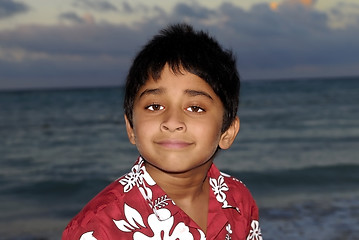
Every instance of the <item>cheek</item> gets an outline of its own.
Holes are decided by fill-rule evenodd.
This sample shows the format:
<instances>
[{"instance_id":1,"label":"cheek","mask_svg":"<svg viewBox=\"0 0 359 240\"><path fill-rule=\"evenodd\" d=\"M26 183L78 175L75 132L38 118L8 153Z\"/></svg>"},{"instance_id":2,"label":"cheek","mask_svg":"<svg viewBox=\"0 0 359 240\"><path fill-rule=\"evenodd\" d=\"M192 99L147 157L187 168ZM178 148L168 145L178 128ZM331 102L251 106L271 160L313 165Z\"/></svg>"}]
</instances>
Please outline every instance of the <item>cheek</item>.
<instances>
[{"instance_id":1,"label":"cheek","mask_svg":"<svg viewBox=\"0 0 359 240\"><path fill-rule=\"evenodd\" d=\"M141 120L139 121L134 122L134 133L136 140L136 144L140 143L140 142L149 138L153 135L154 130L155 132L156 125L152 122L143 120L142 122Z\"/></svg>"},{"instance_id":2,"label":"cheek","mask_svg":"<svg viewBox=\"0 0 359 240\"><path fill-rule=\"evenodd\" d=\"M221 136L221 125L214 123L208 123L204 124L196 125L196 127L192 127L193 131L195 131L197 136L203 139L203 140L207 145L212 144L218 144L219 141Z\"/></svg>"}]
</instances>

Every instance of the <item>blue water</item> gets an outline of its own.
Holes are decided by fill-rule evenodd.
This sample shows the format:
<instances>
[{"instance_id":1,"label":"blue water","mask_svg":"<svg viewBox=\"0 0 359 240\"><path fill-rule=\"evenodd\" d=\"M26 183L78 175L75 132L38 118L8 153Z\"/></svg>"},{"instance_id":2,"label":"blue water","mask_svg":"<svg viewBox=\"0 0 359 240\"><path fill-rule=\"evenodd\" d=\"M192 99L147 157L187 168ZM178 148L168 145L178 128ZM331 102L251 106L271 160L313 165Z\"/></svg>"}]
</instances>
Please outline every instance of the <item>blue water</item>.
<instances>
[{"instance_id":1,"label":"blue water","mask_svg":"<svg viewBox=\"0 0 359 240\"><path fill-rule=\"evenodd\" d=\"M215 162L221 170L242 179L251 190L260 208L262 231L266 239L327 239L358 239L359 232L359 78L328 79L243 82L239 115L241 119L241 130L232 148L219 154ZM0 239L60 239L61 232L67 223L90 199L110 182L129 170L137 156L136 148L128 142L124 126L122 106L123 88L100 88L94 89L53 90L8 92L0 92L0 235Z\"/></svg>"}]
</instances>

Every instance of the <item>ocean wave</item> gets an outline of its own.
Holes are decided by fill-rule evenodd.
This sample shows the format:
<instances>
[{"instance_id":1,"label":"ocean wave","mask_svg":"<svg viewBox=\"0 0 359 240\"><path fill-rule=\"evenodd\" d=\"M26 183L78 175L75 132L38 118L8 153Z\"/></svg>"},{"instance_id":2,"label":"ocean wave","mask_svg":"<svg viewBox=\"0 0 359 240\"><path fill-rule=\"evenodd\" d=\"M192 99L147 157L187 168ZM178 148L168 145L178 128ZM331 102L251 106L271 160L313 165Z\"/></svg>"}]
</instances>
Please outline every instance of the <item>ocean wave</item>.
<instances>
[{"instance_id":1,"label":"ocean wave","mask_svg":"<svg viewBox=\"0 0 359 240\"><path fill-rule=\"evenodd\" d=\"M300 189L324 191L332 189L342 190L354 187L357 189L359 185L359 165L353 164L344 164L342 165L320 166L309 167L298 169L277 170L258 172L233 172L229 170L225 172L244 181L246 184L250 185L250 188L254 188L258 191L265 191L269 189L291 189L296 192Z\"/></svg>"},{"instance_id":2,"label":"ocean wave","mask_svg":"<svg viewBox=\"0 0 359 240\"><path fill-rule=\"evenodd\" d=\"M303 201L283 207L278 207L260 208L261 222L262 233L265 239L271 240L280 239L293 239L297 240L302 239L310 240L319 239L335 240L350 239L357 239L359 232L359 208L358 194L351 196L334 196L336 197L324 196L315 200Z\"/></svg>"},{"instance_id":3,"label":"ocean wave","mask_svg":"<svg viewBox=\"0 0 359 240\"><path fill-rule=\"evenodd\" d=\"M342 165L320 166L308 167L300 169L275 170L261 171L238 171L224 170L222 171L233 176L241 180L252 189L258 192L263 192L275 189L298 191L302 189L323 191L331 189L343 190L353 188L357 189L359 185L359 165L351 164L344 164ZM0 193L4 194L27 195L39 195L51 197L57 197L65 195L88 195L93 194L103 188L108 184L116 179L110 179L97 173L95 177L88 176L84 176L80 179L77 177L72 179L67 176L58 176L53 179L49 179L45 178L41 180L12 183L6 183L3 178Z\"/></svg>"}]
</instances>

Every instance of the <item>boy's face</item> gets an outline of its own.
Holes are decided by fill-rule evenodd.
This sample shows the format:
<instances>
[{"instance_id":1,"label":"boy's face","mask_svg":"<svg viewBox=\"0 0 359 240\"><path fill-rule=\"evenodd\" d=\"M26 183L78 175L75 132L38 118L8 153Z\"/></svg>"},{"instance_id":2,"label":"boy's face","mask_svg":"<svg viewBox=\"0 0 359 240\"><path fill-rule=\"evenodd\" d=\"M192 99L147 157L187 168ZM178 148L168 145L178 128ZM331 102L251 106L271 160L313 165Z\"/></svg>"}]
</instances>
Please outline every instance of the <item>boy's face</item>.
<instances>
[{"instance_id":1,"label":"boy's face","mask_svg":"<svg viewBox=\"0 0 359 240\"><path fill-rule=\"evenodd\" d=\"M163 70L160 78L156 81L150 79L141 87L136 96L133 112L133 129L126 118L126 125L130 142L136 145L140 153L149 164L163 171L177 173L186 172L195 168L201 166L211 158L219 145L223 149L229 148L233 141L239 129L239 120L237 118L229 129L223 133L221 131L223 119L224 109L223 105L220 99L214 92L212 88L204 80L197 76L187 72L175 75L166 64Z\"/></svg>"}]
</instances>

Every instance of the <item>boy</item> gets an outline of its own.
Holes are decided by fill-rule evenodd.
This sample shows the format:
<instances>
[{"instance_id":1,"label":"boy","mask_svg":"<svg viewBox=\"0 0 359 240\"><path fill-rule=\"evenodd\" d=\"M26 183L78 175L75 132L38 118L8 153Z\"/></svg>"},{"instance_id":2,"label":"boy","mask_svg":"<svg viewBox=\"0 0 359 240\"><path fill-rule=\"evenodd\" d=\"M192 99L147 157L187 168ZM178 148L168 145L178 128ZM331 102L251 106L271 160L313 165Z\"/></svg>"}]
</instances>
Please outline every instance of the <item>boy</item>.
<instances>
[{"instance_id":1,"label":"boy","mask_svg":"<svg viewBox=\"0 0 359 240\"><path fill-rule=\"evenodd\" d=\"M219 149L229 149L239 130L239 120L237 113L239 90L239 78L232 53L223 50L215 40L202 31L194 31L191 26L184 24L170 26L163 30L148 43L136 57L128 74L124 104L126 128L130 142L136 145L140 155L131 172L112 183L87 204L83 210L70 222L63 234L62 240L111 239L179 239L183 240L196 239L249 239L262 240L258 219L258 209L249 191L240 181L220 172L213 163L214 157Z\"/></svg>"}]
</instances>

